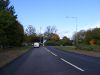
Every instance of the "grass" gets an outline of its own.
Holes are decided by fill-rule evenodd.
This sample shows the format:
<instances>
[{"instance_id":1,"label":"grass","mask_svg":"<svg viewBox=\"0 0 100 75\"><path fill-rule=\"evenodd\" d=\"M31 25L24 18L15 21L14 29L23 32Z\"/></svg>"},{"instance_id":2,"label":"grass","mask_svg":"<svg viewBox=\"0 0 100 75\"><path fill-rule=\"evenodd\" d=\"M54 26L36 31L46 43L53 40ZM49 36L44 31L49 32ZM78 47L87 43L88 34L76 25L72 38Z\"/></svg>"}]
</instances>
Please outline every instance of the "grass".
<instances>
[{"instance_id":1,"label":"grass","mask_svg":"<svg viewBox=\"0 0 100 75\"><path fill-rule=\"evenodd\" d=\"M0 68L4 66L9 63L15 59L29 50L32 46L26 46L24 47L20 47L9 49L3 49L5 50L1 49L0 50Z\"/></svg>"},{"instance_id":2,"label":"grass","mask_svg":"<svg viewBox=\"0 0 100 75\"><path fill-rule=\"evenodd\" d=\"M74 46L55 46L55 48L65 51L74 52L75 53L82 54L95 57L100 57L100 51L87 50L76 49L76 47Z\"/></svg>"}]
</instances>

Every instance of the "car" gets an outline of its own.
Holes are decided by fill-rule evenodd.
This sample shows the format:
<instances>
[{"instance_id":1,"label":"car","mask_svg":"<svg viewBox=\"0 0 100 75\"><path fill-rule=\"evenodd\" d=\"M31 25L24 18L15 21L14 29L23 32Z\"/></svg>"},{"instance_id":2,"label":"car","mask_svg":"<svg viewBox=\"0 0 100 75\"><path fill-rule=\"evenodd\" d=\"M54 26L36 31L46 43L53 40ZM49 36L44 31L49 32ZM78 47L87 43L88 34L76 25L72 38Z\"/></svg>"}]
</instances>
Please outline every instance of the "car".
<instances>
[{"instance_id":1,"label":"car","mask_svg":"<svg viewBox=\"0 0 100 75\"><path fill-rule=\"evenodd\" d=\"M39 48L40 46L40 44L38 42L34 42L34 46L33 44L34 48Z\"/></svg>"}]
</instances>

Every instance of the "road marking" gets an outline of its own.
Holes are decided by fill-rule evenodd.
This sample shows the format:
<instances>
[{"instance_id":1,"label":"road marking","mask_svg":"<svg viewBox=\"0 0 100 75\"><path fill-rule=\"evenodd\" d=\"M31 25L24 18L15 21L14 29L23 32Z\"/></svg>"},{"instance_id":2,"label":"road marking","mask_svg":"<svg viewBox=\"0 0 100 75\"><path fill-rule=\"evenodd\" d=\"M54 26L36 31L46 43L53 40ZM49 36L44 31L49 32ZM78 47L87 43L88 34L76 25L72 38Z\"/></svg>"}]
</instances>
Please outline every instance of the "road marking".
<instances>
[{"instance_id":1,"label":"road marking","mask_svg":"<svg viewBox=\"0 0 100 75\"><path fill-rule=\"evenodd\" d=\"M73 64L68 61L64 60L66 59L60 58L61 60L68 64L81 71L86 71ZM48 52L55 56L59 56L57 55L48 49L44 47Z\"/></svg>"},{"instance_id":2,"label":"road marking","mask_svg":"<svg viewBox=\"0 0 100 75\"><path fill-rule=\"evenodd\" d=\"M50 52L52 55L57 56L55 53L51 52Z\"/></svg>"},{"instance_id":3,"label":"road marking","mask_svg":"<svg viewBox=\"0 0 100 75\"><path fill-rule=\"evenodd\" d=\"M50 52L47 48L46 50L49 52Z\"/></svg>"},{"instance_id":4,"label":"road marking","mask_svg":"<svg viewBox=\"0 0 100 75\"><path fill-rule=\"evenodd\" d=\"M48 52L55 56L57 56L57 55L48 49L44 47Z\"/></svg>"},{"instance_id":5,"label":"road marking","mask_svg":"<svg viewBox=\"0 0 100 75\"><path fill-rule=\"evenodd\" d=\"M82 69L71 63L62 58L60 58L61 60L72 66L81 71L86 71Z\"/></svg>"},{"instance_id":6,"label":"road marking","mask_svg":"<svg viewBox=\"0 0 100 75\"><path fill-rule=\"evenodd\" d=\"M49 50L48 49L44 47L45 50L49 52L51 51Z\"/></svg>"}]
</instances>

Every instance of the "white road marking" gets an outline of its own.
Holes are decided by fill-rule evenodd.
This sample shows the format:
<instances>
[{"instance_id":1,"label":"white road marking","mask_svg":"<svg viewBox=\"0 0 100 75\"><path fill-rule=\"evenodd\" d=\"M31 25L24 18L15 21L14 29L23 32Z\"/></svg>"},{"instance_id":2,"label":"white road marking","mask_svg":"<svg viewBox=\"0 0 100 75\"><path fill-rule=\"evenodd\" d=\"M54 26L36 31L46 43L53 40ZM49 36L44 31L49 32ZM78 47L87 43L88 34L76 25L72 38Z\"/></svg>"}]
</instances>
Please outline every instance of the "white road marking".
<instances>
[{"instance_id":1,"label":"white road marking","mask_svg":"<svg viewBox=\"0 0 100 75\"><path fill-rule=\"evenodd\" d=\"M62 58L60 58L61 60L72 66L81 71L86 71L73 64L69 62Z\"/></svg>"},{"instance_id":2,"label":"white road marking","mask_svg":"<svg viewBox=\"0 0 100 75\"><path fill-rule=\"evenodd\" d=\"M57 56L55 53L51 52L50 52L52 55Z\"/></svg>"},{"instance_id":3,"label":"white road marking","mask_svg":"<svg viewBox=\"0 0 100 75\"><path fill-rule=\"evenodd\" d=\"M55 56L58 56L56 54L44 47L48 52Z\"/></svg>"},{"instance_id":4,"label":"white road marking","mask_svg":"<svg viewBox=\"0 0 100 75\"><path fill-rule=\"evenodd\" d=\"M43 47L46 51L50 52L50 50L46 49L48 48Z\"/></svg>"},{"instance_id":5,"label":"white road marking","mask_svg":"<svg viewBox=\"0 0 100 75\"><path fill-rule=\"evenodd\" d=\"M49 53L51 51L47 49L46 49Z\"/></svg>"},{"instance_id":6,"label":"white road marking","mask_svg":"<svg viewBox=\"0 0 100 75\"><path fill-rule=\"evenodd\" d=\"M68 64L81 71L86 71L73 64L68 61L64 60L66 59L60 58L61 60ZM48 49L44 47L45 49L46 50L50 53L55 56L59 56L57 55L56 54L52 52Z\"/></svg>"}]
</instances>

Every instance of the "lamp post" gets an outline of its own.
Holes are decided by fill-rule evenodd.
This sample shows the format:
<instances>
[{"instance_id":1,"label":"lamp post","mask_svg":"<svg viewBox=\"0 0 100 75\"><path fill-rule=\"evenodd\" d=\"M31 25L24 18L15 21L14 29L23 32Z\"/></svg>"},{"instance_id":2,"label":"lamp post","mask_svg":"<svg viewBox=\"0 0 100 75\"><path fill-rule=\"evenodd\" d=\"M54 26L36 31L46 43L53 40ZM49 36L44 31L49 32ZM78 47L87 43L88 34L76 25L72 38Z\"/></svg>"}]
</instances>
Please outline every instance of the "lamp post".
<instances>
[{"instance_id":1,"label":"lamp post","mask_svg":"<svg viewBox=\"0 0 100 75\"><path fill-rule=\"evenodd\" d=\"M40 37L39 41L40 39L40 43L43 47L45 42L45 37L44 33L41 32L42 28L41 26L40 29Z\"/></svg>"},{"instance_id":2,"label":"lamp post","mask_svg":"<svg viewBox=\"0 0 100 75\"><path fill-rule=\"evenodd\" d=\"M41 30L42 28L40 26L40 45L41 43Z\"/></svg>"},{"instance_id":3,"label":"lamp post","mask_svg":"<svg viewBox=\"0 0 100 75\"><path fill-rule=\"evenodd\" d=\"M78 45L78 41L77 32L77 28L78 24L77 26L78 18L79 17L72 17L66 16L66 18L70 18L75 19L76 23L75 27L76 25L76 30L75 41L75 45L77 46Z\"/></svg>"}]
</instances>

